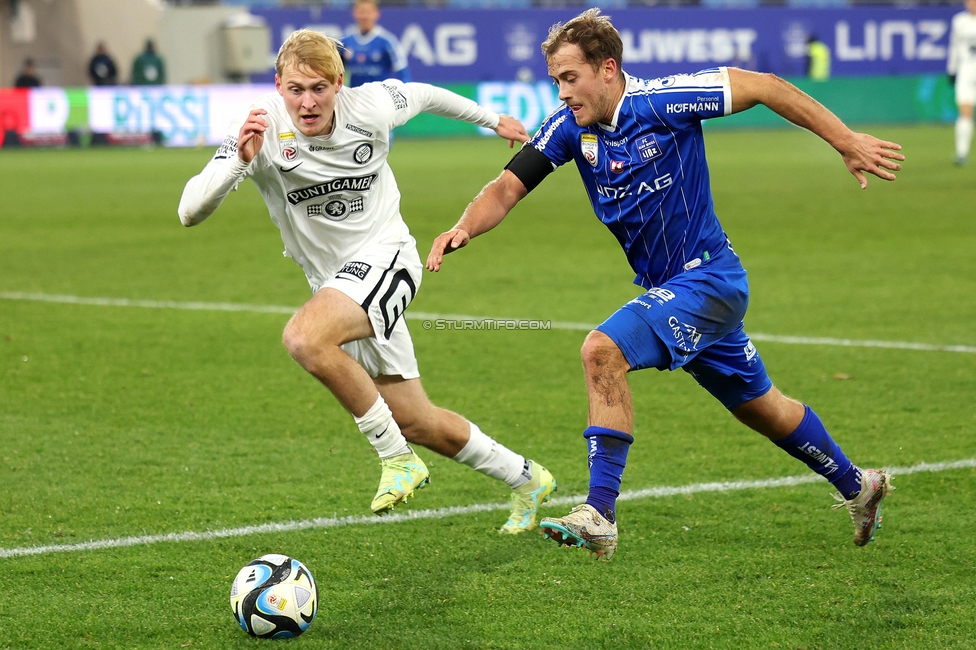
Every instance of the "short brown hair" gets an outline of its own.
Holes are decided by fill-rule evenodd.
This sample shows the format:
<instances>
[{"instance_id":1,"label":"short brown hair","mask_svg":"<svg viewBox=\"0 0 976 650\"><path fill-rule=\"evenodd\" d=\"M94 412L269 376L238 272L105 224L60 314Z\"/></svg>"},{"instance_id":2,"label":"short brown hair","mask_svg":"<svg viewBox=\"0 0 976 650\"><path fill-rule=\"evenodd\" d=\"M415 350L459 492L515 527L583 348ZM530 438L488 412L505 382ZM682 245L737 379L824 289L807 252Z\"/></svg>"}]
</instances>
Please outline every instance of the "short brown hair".
<instances>
[{"instance_id":1,"label":"short brown hair","mask_svg":"<svg viewBox=\"0 0 976 650\"><path fill-rule=\"evenodd\" d=\"M343 70L343 62L338 50L339 45L336 41L317 32L307 29L300 29L289 35L280 48L275 63L276 72L281 77L286 67L306 68L320 75L331 83L336 83Z\"/></svg>"},{"instance_id":2,"label":"short brown hair","mask_svg":"<svg viewBox=\"0 0 976 650\"><path fill-rule=\"evenodd\" d=\"M601 14L600 9L592 7L564 24L557 23L552 26L546 40L541 47L547 61L562 45L573 44L579 47L587 63L597 69L606 59L613 59L617 64L618 74L621 74L623 47L621 37L610 21L609 17Z\"/></svg>"}]
</instances>

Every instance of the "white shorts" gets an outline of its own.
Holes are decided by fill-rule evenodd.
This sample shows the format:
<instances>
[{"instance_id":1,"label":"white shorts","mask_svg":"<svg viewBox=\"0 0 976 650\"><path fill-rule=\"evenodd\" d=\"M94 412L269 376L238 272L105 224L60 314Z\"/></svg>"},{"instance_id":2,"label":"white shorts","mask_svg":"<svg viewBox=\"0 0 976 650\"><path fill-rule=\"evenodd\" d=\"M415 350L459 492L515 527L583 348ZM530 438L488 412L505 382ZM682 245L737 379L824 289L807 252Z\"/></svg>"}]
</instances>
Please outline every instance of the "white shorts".
<instances>
[{"instance_id":1,"label":"white shorts","mask_svg":"<svg viewBox=\"0 0 976 650\"><path fill-rule=\"evenodd\" d=\"M420 376L412 341L403 314L421 285L423 267L414 241L411 237L409 242L399 244L372 245L358 252L342 266L335 276L324 283L322 288L333 288L350 297L363 307L373 327L374 337L351 342L342 346L371 376L392 375L412 379Z\"/></svg>"},{"instance_id":2,"label":"white shorts","mask_svg":"<svg viewBox=\"0 0 976 650\"><path fill-rule=\"evenodd\" d=\"M961 68L956 78L955 91L956 103L961 104L972 105L976 104L976 65L969 65Z\"/></svg>"}]
</instances>

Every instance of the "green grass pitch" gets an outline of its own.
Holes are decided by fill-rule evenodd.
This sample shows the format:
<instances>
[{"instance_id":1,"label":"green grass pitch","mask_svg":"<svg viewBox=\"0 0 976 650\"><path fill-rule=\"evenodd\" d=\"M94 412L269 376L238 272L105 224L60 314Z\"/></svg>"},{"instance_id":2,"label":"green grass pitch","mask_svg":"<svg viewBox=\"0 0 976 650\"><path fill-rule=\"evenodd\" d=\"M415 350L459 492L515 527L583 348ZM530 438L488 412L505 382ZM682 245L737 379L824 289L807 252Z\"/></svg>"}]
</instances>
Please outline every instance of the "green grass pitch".
<instances>
[{"instance_id":1,"label":"green grass pitch","mask_svg":"<svg viewBox=\"0 0 976 650\"><path fill-rule=\"evenodd\" d=\"M319 616L295 648L973 648L976 644L975 469L965 467L901 475L885 508L885 526L869 546L856 549L847 512L834 511L826 482L626 500L619 503L620 550L609 564L530 534L515 538L497 536L504 509L385 523L363 522L379 475L375 456L335 400L291 360L279 342L287 313L174 309L13 299L24 293L164 302L298 306L309 297L300 268L281 256L281 242L252 183L245 183L206 224L185 230L175 212L184 183L207 162L211 150L2 151L0 165L0 547L4 550L337 518L345 525L0 557L0 649L267 647L238 629L227 605L231 580L242 565L264 553L286 553L306 562L319 584ZM863 192L828 145L801 130L710 132L707 141L717 211L749 273L753 296L745 327L753 334L965 346L958 351L758 342L758 346L779 388L815 407L852 460L867 466L903 467L976 458L976 169L951 166L951 127L877 127L872 133L903 143L908 160L895 184L873 178ZM575 169L565 167L526 198L501 227L448 258L441 274L427 274L412 311L596 324L638 292L621 251L590 211ZM411 324L426 389L437 404L462 412L503 443L547 465L559 480L559 496L583 495L588 482L584 440L586 400L578 352L586 331L428 331ZM638 420L624 490L806 475L809 470L733 420L685 374L646 371L630 375ZM512 153L499 140L416 141L400 138L390 159L403 195L402 211L423 253ZM434 480L404 511L506 502L504 486L423 450ZM563 515L566 503L543 511Z\"/></svg>"}]
</instances>

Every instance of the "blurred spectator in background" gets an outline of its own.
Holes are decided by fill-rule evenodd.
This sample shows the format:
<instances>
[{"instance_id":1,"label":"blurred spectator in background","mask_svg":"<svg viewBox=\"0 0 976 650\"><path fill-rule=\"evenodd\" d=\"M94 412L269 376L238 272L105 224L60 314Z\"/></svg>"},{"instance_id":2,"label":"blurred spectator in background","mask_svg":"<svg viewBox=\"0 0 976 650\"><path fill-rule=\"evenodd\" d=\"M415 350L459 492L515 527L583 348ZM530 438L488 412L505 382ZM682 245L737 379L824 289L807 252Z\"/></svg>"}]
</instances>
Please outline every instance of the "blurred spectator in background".
<instances>
[{"instance_id":1,"label":"blurred spectator in background","mask_svg":"<svg viewBox=\"0 0 976 650\"><path fill-rule=\"evenodd\" d=\"M39 77L37 76L33 59L27 58L24 62L23 67L14 82L14 87L19 88L27 88L38 87L42 85Z\"/></svg>"},{"instance_id":2,"label":"blurred spectator in background","mask_svg":"<svg viewBox=\"0 0 976 650\"><path fill-rule=\"evenodd\" d=\"M151 39L147 39L144 50L134 59L132 67L131 80L131 85L160 85L165 83L165 68L163 60L156 54L154 44Z\"/></svg>"},{"instance_id":3,"label":"blurred spectator in background","mask_svg":"<svg viewBox=\"0 0 976 650\"><path fill-rule=\"evenodd\" d=\"M818 81L823 81L829 79L831 70L831 53L829 47L824 43L818 39L816 35L810 35L807 42L807 75L811 80Z\"/></svg>"},{"instance_id":4,"label":"blurred spectator in background","mask_svg":"<svg viewBox=\"0 0 976 650\"><path fill-rule=\"evenodd\" d=\"M118 81L118 72L117 67L112 57L108 54L106 46L104 42L99 42L96 48L96 50L89 63L88 72L92 85L99 86L117 85Z\"/></svg>"},{"instance_id":5,"label":"blurred spectator in background","mask_svg":"<svg viewBox=\"0 0 976 650\"><path fill-rule=\"evenodd\" d=\"M395 78L405 82L410 81L410 77L406 55L395 36L377 24L380 13L376 0L356 0L353 6L352 15L357 25L349 28L346 35L342 40L345 69L344 82L351 87L357 87L369 82Z\"/></svg>"},{"instance_id":6,"label":"blurred spectator in background","mask_svg":"<svg viewBox=\"0 0 976 650\"><path fill-rule=\"evenodd\" d=\"M947 67L950 83L954 86L958 115L955 125L955 164L961 165L965 164L969 151L974 129L973 109L976 102L976 0L966 0L965 4L966 10L955 15L952 20L951 27L949 53Z\"/></svg>"}]
</instances>

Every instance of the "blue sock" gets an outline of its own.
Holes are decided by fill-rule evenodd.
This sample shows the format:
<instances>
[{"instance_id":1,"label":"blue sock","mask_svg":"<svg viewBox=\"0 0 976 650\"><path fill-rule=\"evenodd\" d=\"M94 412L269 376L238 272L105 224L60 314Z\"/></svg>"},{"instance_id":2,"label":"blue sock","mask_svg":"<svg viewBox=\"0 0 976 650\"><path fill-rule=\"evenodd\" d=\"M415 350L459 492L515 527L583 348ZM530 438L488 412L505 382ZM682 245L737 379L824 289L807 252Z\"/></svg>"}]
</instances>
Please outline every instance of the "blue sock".
<instances>
[{"instance_id":1,"label":"blue sock","mask_svg":"<svg viewBox=\"0 0 976 650\"><path fill-rule=\"evenodd\" d=\"M629 434L609 428L590 426L582 434L588 441L589 450L588 461L590 472L590 481L589 492L586 502L611 522L615 522L615 502L618 495L629 448L635 439Z\"/></svg>"},{"instance_id":2,"label":"blue sock","mask_svg":"<svg viewBox=\"0 0 976 650\"><path fill-rule=\"evenodd\" d=\"M828 479L838 490L845 499L851 499L861 491L861 470L850 462L840 448L833 440L818 416L809 406L805 406L805 416L794 431L784 439L772 441L793 457L804 462L814 472Z\"/></svg>"}]
</instances>

